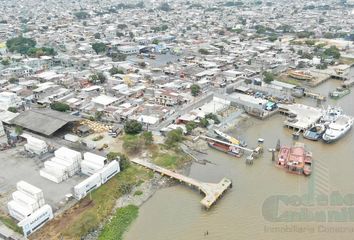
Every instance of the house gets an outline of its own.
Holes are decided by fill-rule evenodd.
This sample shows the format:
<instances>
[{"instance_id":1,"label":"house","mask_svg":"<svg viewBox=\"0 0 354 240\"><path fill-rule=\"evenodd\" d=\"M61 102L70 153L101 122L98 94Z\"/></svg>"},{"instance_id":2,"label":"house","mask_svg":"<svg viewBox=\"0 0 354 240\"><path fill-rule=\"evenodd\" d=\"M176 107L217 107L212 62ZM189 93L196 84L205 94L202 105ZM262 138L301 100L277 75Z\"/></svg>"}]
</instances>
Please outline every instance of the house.
<instances>
[{"instance_id":1,"label":"house","mask_svg":"<svg viewBox=\"0 0 354 240\"><path fill-rule=\"evenodd\" d=\"M0 95L0 110L6 110L10 107L19 107L21 104L21 100L17 95L17 94L10 92L1 92Z\"/></svg>"},{"instance_id":2,"label":"house","mask_svg":"<svg viewBox=\"0 0 354 240\"><path fill-rule=\"evenodd\" d=\"M119 101L119 99L118 98L105 95L101 95L92 99L91 101L94 105L96 108L100 109L104 109L110 106L111 106Z\"/></svg>"},{"instance_id":3,"label":"house","mask_svg":"<svg viewBox=\"0 0 354 240\"><path fill-rule=\"evenodd\" d=\"M173 106L179 104L181 101L181 96L176 92L169 90L159 90L155 92L155 103L166 106Z\"/></svg>"}]
</instances>

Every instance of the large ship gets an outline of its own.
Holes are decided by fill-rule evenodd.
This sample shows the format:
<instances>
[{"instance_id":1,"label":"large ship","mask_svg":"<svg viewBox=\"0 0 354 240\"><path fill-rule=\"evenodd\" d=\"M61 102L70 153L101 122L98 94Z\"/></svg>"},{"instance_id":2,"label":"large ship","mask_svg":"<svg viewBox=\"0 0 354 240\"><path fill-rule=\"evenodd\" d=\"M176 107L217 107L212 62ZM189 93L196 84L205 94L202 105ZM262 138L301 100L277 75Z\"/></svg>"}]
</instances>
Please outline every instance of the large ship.
<instances>
[{"instance_id":1,"label":"large ship","mask_svg":"<svg viewBox=\"0 0 354 240\"><path fill-rule=\"evenodd\" d=\"M352 117L344 115L340 115L337 119L329 124L325 132L322 137L325 142L330 143L335 141L339 139L345 135L352 127L353 123L354 122Z\"/></svg>"},{"instance_id":2,"label":"large ship","mask_svg":"<svg viewBox=\"0 0 354 240\"><path fill-rule=\"evenodd\" d=\"M228 144L217 141L208 140L207 142L210 147L220 151L239 158L240 157L243 155L243 150L232 145L228 145Z\"/></svg>"},{"instance_id":3,"label":"large ship","mask_svg":"<svg viewBox=\"0 0 354 240\"><path fill-rule=\"evenodd\" d=\"M336 121L340 115L341 116L343 114L343 110L339 107L334 107L328 106L327 109L323 110L323 116L320 121L321 124L328 125L332 122Z\"/></svg>"},{"instance_id":4,"label":"large ship","mask_svg":"<svg viewBox=\"0 0 354 240\"><path fill-rule=\"evenodd\" d=\"M290 173L293 173L307 176L311 174L312 170L312 153L308 151L305 150L305 146L303 143L297 142L291 147L284 146L280 148L277 161L276 160L276 165L277 167L281 167L285 169Z\"/></svg>"}]
</instances>

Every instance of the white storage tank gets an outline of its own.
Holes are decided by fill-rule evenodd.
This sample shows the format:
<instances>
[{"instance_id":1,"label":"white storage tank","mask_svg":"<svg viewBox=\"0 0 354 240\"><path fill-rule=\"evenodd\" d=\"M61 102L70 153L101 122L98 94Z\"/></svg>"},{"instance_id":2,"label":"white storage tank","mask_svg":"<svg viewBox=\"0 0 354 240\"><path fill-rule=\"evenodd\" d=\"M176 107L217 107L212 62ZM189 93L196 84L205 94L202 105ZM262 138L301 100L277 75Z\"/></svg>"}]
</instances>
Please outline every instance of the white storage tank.
<instances>
[{"instance_id":1,"label":"white storage tank","mask_svg":"<svg viewBox=\"0 0 354 240\"><path fill-rule=\"evenodd\" d=\"M8 207L9 213L11 216L19 221L20 221L27 217L31 215L33 211L29 208L24 205L23 205L16 201L12 200L13 201L8 202Z\"/></svg>"},{"instance_id":2,"label":"white storage tank","mask_svg":"<svg viewBox=\"0 0 354 240\"><path fill-rule=\"evenodd\" d=\"M100 156L99 155L88 152L84 153L84 160L89 161L96 164L102 166L100 167L104 167L105 164L107 164L107 158Z\"/></svg>"},{"instance_id":3,"label":"white storage tank","mask_svg":"<svg viewBox=\"0 0 354 240\"><path fill-rule=\"evenodd\" d=\"M101 183L103 184L105 183L114 176L118 173L120 172L120 168L119 163L115 160L111 162L97 173L101 174L100 175L101 179Z\"/></svg>"},{"instance_id":4,"label":"white storage tank","mask_svg":"<svg viewBox=\"0 0 354 240\"><path fill-rule=\"evenodd\" d=\"M78 200L79 200L85 197L88 193L97 188L101 185L101 179L99 174L96 173L94 174L75 186L73 190L74 190L74 197Z\"/></svg>"},{"instance_id":5,"label":"white storage tank","mask_svg":"<svg viewBox=\"0 0 354 240\"><path fill-rule=\"evenodd\" d=\"M44 199L43 192L42 190L24 181L19 181L17 184L17 190L18 190L24 193L37 200Z\"/></svg>"},{"instance_id":6,"label":"white storage tank","mask_svg":"<svg viewBox=\"0 0 354 240\"><path fill-rule=\"evenodd\" d=\"M16 191L12 193L12 196L13 200L25 206L26 206L26 208L30 209L33 211L38 210L40 206L38 201L35 199L22 192L18 191Z\"/></svg>"}]
</instances>

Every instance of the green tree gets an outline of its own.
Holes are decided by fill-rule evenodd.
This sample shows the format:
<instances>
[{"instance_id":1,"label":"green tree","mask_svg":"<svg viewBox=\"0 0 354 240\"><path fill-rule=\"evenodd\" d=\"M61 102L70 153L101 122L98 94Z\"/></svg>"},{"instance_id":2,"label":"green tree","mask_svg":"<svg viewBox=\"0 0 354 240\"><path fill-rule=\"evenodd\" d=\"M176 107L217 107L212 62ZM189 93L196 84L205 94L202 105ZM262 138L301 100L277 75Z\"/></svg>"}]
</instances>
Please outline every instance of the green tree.
<instances>
[{"instance_id":1,"label":"green tree","mask_svg":"<svg viewBox=\"0 0 354 240\"><path fill-rule=\"evenodd\" d=\"M207 118L204 118L200 119L200 126L205 128L208 127L209 123L208 119Z\"/></svg>"},{"instance_id":2,"label":"green tree","mask_svg":"<svg viewBox=\"0 0 354 240\"><path fill-rule=\"evenodd\" d=\"M216 114L212 113L209 113L205 115L205 118L210 119L212 119L213 120L215 124L219 124L220 122L220 121Z\"/></svg>"},{"instance_id":3,"label":"green tree","mask_svg":"<svg viewBox=\"0 0 354 240\"><path fill-rule=\"evenodd\" d=\"M19 81L19 79L15 77L11 77L9 80L10 83L13 84L20 82Z\"/></svg>"},{"instance_id":4,"label":"green tree","mask_svg":"<svg viewBox=\"0 0 354 240\"><path fill-rule=\"evenodd\" d=\"M70 106L64 103L60 102L55 102L51 104L50 105L51 109L62 112L66 112L66 111L70 110Z\"/></svg>"},{"instance_id":5,"label":"green tree","mask_svg":"<svg viewBox=\"0 0 354 240\"><path fill-rule=\"evenodd\" d=\"M10 60L8 59L2 59L1 62L2 65L6 66L10 65Z\"/></svg>"},{"instance_id":6,"label":"green tree","mask_svg":"<svg viewBox=\"0 0 354 240\"><path fill-rule=\"evenodd\" d=\"M163 2L165 3L160 4L159 9L163 11L167 12L172 10L170 6L167 2Z\"/></svg>"},{"instance_id":7,"label":"green tree","mask_svg":"<svg viewBox=\"0 0 354 240\"><path fill-rule=\"evenodd\" d=\"M77 12L74 13L75 17L76 17L81 20L84 19L90 18L88 17L90 16L87 12L81 11Z\"/></svg>"},{"instance_id":8,"label":"green tree","mask_svg":"<svg viewBox=\"0 0 354 240\"><path fill-rule=\"evenodd\" d=\"M123 70L116 68L117 67L112 67L109 71L109 72L111 75L120 74L124 74Z\"/></svg>"},{"instance_id":9,"label":"green tree","mask_svg":"<svg viewBox=\"0 0 354 240\"><path fill-rule=\"evenodd\" d=\"M125 170L126 169L130 166L130 162L126 155L123 154L118 152L109 152L106 156L109 161L111 161L115 160L119 158L120 167L121 171Z\"/></svg>"},{"instance_id":10,"label":"green tree","mask_svg":"<svg viewBox=\"0 0 354 240\"><path fill-rule=\"evenodd\" d=\"M173 147L177 145L178 143L182 142L184 138L183 136L183 132L181 128L176 128L178 129L171 130L171 131L167 133L167 136L165 140L165 144L169 147Z\"/></svg>"},{"instance_id":11,"label":"green tree","mask_svg":"<svg viewBox=\"0 0 354 240\"><path fill-rule=\"evenodd\" d=\"M190 87L192 96L194 96L194 97L198 95L200 92L200 86L196 84L192 84L194 85L190 85L192 86Z\"/></svg>"},{"instance_id":12,"label":"green tree","mask_svg":"<svg viewBox=\"0 0 354 240\"><path fill-rule=\"evenodd\" d=\"M273 42L277 40L278 38L278 36L273 34L274 35L270 35L268 38L269 41Z\"/></svg>"},{"instance_id":13,"label":"green tree","mask_svg":"<svg viewBox=\"0 0 354 240\"><path fill-rule=\"evenodd\" d=\"M151 145L153 142L153 136L151 131L144 131L141 135L142 138L146 146L147 145Z\"/></svg>"},{"instance_id":14,"label":"green tree","mask_svg":"<svg viewBox=\"0 0 354 240\"><path fill-rule=\"evenodd\" d=\"M101 39L101 37L100 33L95 33L94 36L95 39Z\"/></svg>"},{"instance_id":15,"label":"green tree","mask_svg":"<svg viewBox=\"0 0 354 240\"><path fill-rule=\"evenodd\" d=\"M271 72L265 71L263 74L263 81L267 83L271 83L274 79L274 74Z\"/></svg>"},{"instance_id":16,"label":"green tree","mask_svg":"<svg viewBox=\"0 0 354 240\"><path fill-rule=\"evenodd\" d=\"M341 55L339 50L336 46L332 46L326 49L325 50L323 53L324 57L332 57L336 59L339 59Z\"/></svg>"},{"instance_id":17,"label":"green tree","mask_svg":"<svg viewBox=\"0 0 354 240\"><path fill-rule=\"evenodd\" d=\"M95 120L99 121L100 120L102 119L103 113L102 111L96 111L95 114Z\"/></svg>"},{"instance_id":18,"label":"green tree","mask_svg":"<svg viewBox=\"0 0 354 240\"><path fill-rule=\"evenodd\" d=\"M203 55L208 55L211 53L206 49L202 48L198 50L199 53Z\"/></svg>"},{"instance_id":19,"label":"green tree","mask_svg":"<svg viewBox=\"0 0 354 240\"><path fill-rule=\"evenodd\" d=\"M186 127L187 132L190 133L198 126L195 122L191 121L189 122L185 125Z\"/></svg>"},{"instance_id":20,"label":"green tree","mask_svg":"<svg viewBox=\"0 0 354 240\"><path fill-rule=\"evenodd\" d=\"M124 130L126 134L130 134L134 135L140 133L142 130L142 124L139 122L135 120L128 120L125 124L124 126Z\"/></svg>"},{"instance_id":21,"label":"green tree","mask_svg":"<svg viewBox=\"0 0 354 240\"><path fill-rule=\"evenodd\" d=\"M23 132L23 128L20 126L16 126L15 128L15 132L17 135L21 135Z\"/></svg>"},{"instance_id":22,"label":"green tree","mask_svg":"<svg viewBox=\"0 0 354 240\"><path fill-rule=\"evenodd\" d=\"M125 61L127 57L126 55L119 53L113 53L109 56L111 56L113 61L116 62Z\"/></svg>"},{"instance_id":23,"label":"green tree","mask_svg":"<svg viewBox=\"0 0 354 240\"><path fill-rule=\"evenodd\" d=\"M6 42L6 45L7 49L11 52L17 52L23 54L27 54L28 50L36 46L36 41L32 39L29 38L25 38L21 36L22 37L17 37L10 39Z\"/></svg>"},{"instance_id":24,"label":"green tree","mask_svg":"<svg viewBox=\"0 0 354 240\"><path fill-rule=\"evenodd\" d=\"M95 42L97 43L94 43L91 45L94 50L96 53L97 54L105 52L107 48L105 44L100 42Z\"/></svg>"},{"instance_id":25,"label":"green tree","mask_svg":"<svg viewBox=\"0 0 354 240\"><path fill-rule=\"evenodd\" d=\"M19 112L18 111L16 107L10 107L6 110L14 113L15 113Z\"/></svg>"},{"instance_id":26,"label":"green tree","mask_svg":"<svg viewBox=\"0 0 354 240\"><path fill-rule=\"evenodd\" d=\"M159 44L159 40L158 39L154 39L152 42L152 44L158 45Z\"/></svg>"}]
</instances>

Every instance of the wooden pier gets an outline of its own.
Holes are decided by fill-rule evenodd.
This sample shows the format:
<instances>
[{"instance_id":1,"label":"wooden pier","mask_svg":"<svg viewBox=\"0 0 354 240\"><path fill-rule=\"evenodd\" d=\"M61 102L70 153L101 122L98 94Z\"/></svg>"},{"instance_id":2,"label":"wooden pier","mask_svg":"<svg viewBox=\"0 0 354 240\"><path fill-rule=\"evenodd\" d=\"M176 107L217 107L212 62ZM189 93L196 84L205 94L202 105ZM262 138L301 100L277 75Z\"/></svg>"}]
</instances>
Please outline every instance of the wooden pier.
<instances>
[{"instance_id":1,"label":"wooden pier","mask_svg":"<svg viewBox=\"0 0 354 240\"><path fill-rule=\"evenodd\" d=\"M201 204L207 209L209 209L222 195L227 189L232 187L232 183L230 179L224 178L217 184L213 183L207 183L199 181L189 177L185 176L164 168L158 166L152 163L143 160L137 159L130 160L134 163L150 169L161 174L161 175L165 175L171 178L173 178L188 185L196 188L205 194L205 197L201 200Z\"/></svg>"}]
</instances>

